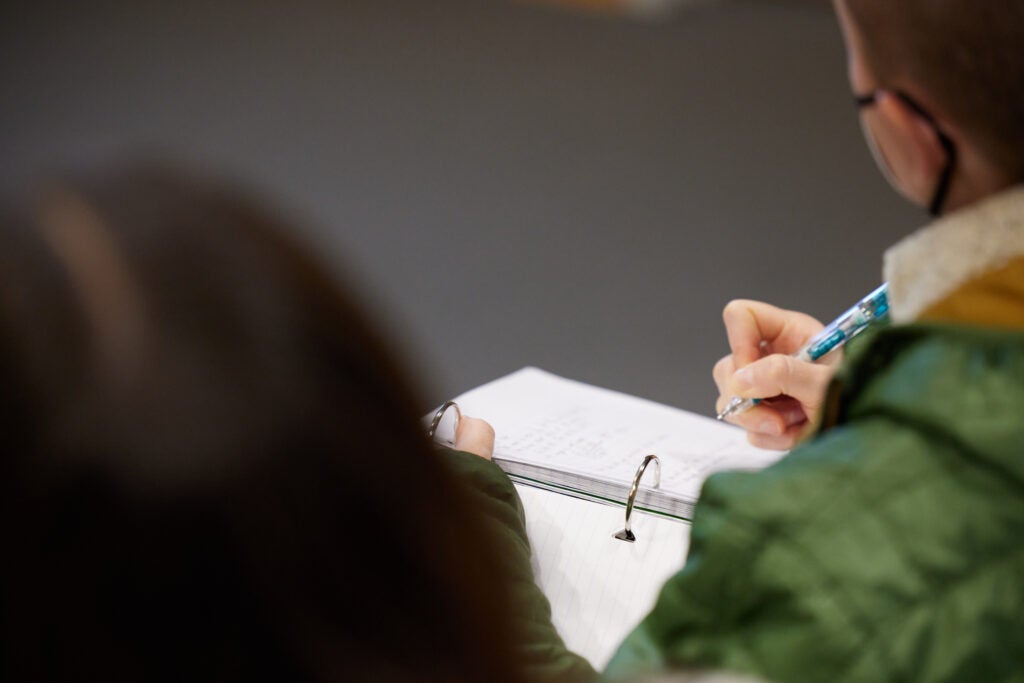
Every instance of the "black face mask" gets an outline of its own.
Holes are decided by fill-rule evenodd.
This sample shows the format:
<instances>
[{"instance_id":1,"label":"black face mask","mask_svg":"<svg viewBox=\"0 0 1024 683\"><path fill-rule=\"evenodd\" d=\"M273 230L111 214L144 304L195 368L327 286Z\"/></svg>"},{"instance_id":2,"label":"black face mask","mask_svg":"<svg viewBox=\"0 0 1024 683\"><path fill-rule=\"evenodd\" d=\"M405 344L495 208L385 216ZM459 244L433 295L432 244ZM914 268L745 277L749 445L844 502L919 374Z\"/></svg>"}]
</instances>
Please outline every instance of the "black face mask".
<instances>
[{"instance_id":1,"label":"black face mask","mask_svg":"<svg viewBox=\"0 0 1024 683\"><path fill-rule=\"evenodd\" d=\"M956 147L952 140L941 130L933 116L912 98L901 91L887 91L896 96L918 116L928 123L934 129L940 144L946 153L946 163L941 173L928 208L929 213L934 216L939 216L948 194L957 157ZM870 146L878 164L892 181L894 175L891 171L888 162L869 131L866 131ZM883 90L877 90L869 94L855 97L858 109L876 104L878 93Z\"/></svg>"}]
</instances>

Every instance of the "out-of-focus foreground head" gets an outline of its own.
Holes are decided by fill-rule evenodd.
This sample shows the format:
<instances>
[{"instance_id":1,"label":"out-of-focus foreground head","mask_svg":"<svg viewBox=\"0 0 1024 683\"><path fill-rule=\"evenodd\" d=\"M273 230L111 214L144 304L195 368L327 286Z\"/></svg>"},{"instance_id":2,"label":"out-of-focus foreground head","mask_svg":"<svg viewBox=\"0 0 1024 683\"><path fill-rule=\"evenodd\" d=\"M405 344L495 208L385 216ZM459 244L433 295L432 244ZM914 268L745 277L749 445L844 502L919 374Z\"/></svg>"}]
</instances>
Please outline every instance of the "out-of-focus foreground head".
<instances>
[{"instance_id":1,"label":"out-of-focus foreground head","mask_svg":"<svg viewBox=\"0 0 1024 683\"><path fill-rule=\"evenodd\" d=\"M63 181L30 207L4 216L0 230L0 530L6 548L0 568L0 678L6 680L517 681L509 653L500 569L453 479L420 432L417 412L422 409L391 355L356 306L325 271L287 239L284 225L237 193L164 169L135 169Z\"/></svg>"}]
</instances>

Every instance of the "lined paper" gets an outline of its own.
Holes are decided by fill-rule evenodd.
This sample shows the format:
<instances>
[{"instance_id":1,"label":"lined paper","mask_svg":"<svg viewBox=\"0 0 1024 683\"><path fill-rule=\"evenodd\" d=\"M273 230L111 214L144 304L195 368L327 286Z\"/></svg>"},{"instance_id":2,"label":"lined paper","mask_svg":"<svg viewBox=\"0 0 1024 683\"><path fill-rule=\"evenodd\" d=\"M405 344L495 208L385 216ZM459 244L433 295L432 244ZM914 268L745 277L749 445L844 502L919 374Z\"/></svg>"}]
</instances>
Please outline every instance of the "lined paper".
<instances>
[{"instance_id":1,"label":"lined paper","mask_svg":"<svg viewBox=\"0 0 1024 683\"><path fill-rule=\"evenodd\" d=\"M624 527L624 508L598 504L528 486L516 484L525 508L528 532L532 548L535 578L552 605L553 621L569 649L585 657L598 670L603 669L619 644L653 607L662 584L683 566L688 545L690 525L681 522L642 513L634 514L631 521L637 540L632 544L612 537Z\"/></svg>"},{"instance_id":2,"label":"lined paper","mask_svg":"<svg viewBox=\"0 0 1024 683\"><path fill-rule=\"evenodd\" d=\"M713 472L728 469L760 469L778 460L784 452L757 449L747 443L743 431L709 418L625 394L563 378L530 366L464 393L455 399L465 415L486 419L496 429L495 462L508 470L514 463L526 463L576 475L577 483L564 479L560 485L580 495L586 476L628 487L646 453L657 454L661 467L660 491L682 500L695 501L706 477ZM612 537L624 527L625 506L596 502L516 483L524 504L536 581L551 603L554 623L569 648L587 658L597 670L603 669L623 639L652 608L665 581L683 567L689 543L690 525L677 519L635 511L631 521L637 541L631 544ZM449 444L454 435L454 422L440 426L435 438ZM640 497L651 482L644 480Z\"/></svg>"},{"instance_id":3,"label":"lined paper","mask_svg":"<svg viewBox=\"0 0 1024 683\"><path fill-rule=\"evenodd\" d=\"M778 460L784 453L755 448L747 442L742 430L709 418L644 399L562 378L536 368L528 367L464 393L456 399L464 414L488 420L496 431L494 458L551 467L560 471L599 477L628 486L645 454L656 453L661 463L661 490L690 501L696 499L703 481L713 472L730 469L760 469Z\"/></svg>"}]
</instances>

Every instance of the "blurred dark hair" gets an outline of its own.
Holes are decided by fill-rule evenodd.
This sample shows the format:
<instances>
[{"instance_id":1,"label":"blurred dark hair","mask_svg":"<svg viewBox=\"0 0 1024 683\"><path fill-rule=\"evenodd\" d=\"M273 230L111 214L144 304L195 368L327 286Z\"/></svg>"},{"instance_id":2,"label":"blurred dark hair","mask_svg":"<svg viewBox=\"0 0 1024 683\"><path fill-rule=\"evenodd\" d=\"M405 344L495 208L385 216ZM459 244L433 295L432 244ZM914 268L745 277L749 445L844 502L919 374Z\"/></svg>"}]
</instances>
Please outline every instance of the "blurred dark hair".
<instances>
[{"instance_id":1,"label":"blurred dark hair","mask_svg":"<svg viewBox=\"0 0 1024 683\"><path fill-rule=\"evenodd\" d=\"M13 680L518 681L510 655L501 569L458 484L422 434L417 414L423 407L386 346L327 272L286 238L286 226L238 193L164 169L138 168L62 182L30 209L3 219L0 234L0 514L5 559L0 564L0 679Z\"/></svg>"}]
</instances>

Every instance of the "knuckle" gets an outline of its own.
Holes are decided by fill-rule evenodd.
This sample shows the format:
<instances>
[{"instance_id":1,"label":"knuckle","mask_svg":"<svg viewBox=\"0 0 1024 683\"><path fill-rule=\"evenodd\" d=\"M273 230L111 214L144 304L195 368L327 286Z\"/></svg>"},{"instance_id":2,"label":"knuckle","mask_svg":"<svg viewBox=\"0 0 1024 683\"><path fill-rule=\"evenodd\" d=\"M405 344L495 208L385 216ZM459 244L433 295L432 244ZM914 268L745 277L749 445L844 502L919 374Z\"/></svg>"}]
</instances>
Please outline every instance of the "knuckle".
<instances>
[{"instance_id":1,"label":"knuckle","mask_svg":"<svg viewBox=\"0 0 1024 683\"><path fill-rule=\"evenodd\" d=\"M779 354L774 354L767 357L763 360L761 365L762 375L774 384L780 383L787 371L786 366L786 357Z\"/></svg>"},{"instance_id":2,"label":"knuckle","mask_svg":"<svg viewBox=\"0 0 1024 683\"><path fill-rule=\"evenodd\" d=\"M769 382L774 383L779 374L778 359L778 355L767 355L749 366L748 369L759 385Z\"/></svg>"},{"instance_id":3,"label":"knuckle","mask_svg":"<svg viewBox=\"0 0 1024 683\"><path fill-rule=\"evenodd\" d=\"M727 315L735 312L736 308L740 305L740 300L734 299L727 302L723 309L723 315Z\"/></svg>"},{"instance_id":4,"label":"knuckle","mask_svg":"<svg viewBox=\"0 0 1024 683\"><path fill-rule=\"evenodd\" d=\"M796 360L789 356L781 356L780 359L781 363L781 367L780 371L782 386L788 389L792 387L794 375L797 371Z\"/></svg>"},{"instance_id":5,"label":"knuckle","mask_svg":"<svg viewBox=\"0 0 1024 683\"><path fill-rule=\"evenodd\" d=\"M712 374L716 381L719 382L728 376L731 365L731 356L725 356L716 362L713 367Z\"/></svg>"},{"instance_id":6,"label":"knuckle","mask_svg":"<svg viewBox=\"0 0 1024 683\"><path fill-rule=\"evenodd\" d=\"M758 363L756 376L758 385L764 386L766 390L774 390L781 394L786 394L791 383L792 361L790 357L780 354L774 354L764 358Z\"/></svg>"},{"instance_id":7,"label":"knuckle","mask_svg":"<svg viewBox=\"0 0 1024 683\"><path fill-rule=\"evenodd\" d=\"M728 418L729 421L747 431L748 435L761 433L759 432L757 419L751 417L749 413Z\"/></svg>"},{"instance_id":8,"label":"knuckle","mask_svg":"<svg viewBox=\"0 0 1024 683\"><path fill-rule=\"evenodd\" d=\"M490 423L484 420L476 418L473 418L471 425L474 433L481 437L494 436L494 430Z\"/></svg>"},{"instance_id":9,"label":"knuckle","mask_svg":"<svg viewBox=\"0 0 1024 683\"><path fill-rule=\"evenodd\" d=\"M728 325L731 321L744 314L747 308L748 301L743 299L732 299L724 307L722 313L723 321Z\"/></svg>"}]
</instances>

